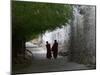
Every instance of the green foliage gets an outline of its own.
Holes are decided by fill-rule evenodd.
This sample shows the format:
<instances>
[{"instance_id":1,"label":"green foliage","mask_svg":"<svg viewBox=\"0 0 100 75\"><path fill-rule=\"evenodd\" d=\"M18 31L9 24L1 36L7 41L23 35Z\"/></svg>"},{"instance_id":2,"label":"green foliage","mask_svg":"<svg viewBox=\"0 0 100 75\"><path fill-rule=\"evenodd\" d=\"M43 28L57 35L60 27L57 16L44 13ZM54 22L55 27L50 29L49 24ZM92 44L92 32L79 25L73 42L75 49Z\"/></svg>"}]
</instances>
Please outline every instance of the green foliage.
<instances>
[{"instance_id":1,"label":"green foliage","mask_svg":"<svg viewBox=\"0 0 100 75\"><path fill-rule=\"evenodd\" d=\"M72 9L71 5L60 4L48 3L44 3L30 2L14 1L12 1L12 27L13 35L20 36L20 37L24 37L28 40L29 40L34 37L35 37L39 34L45 32L47 30L53 30L57 27L61 27L62 25L66 25L64 24L69 22L68 21L71 17L72 13Z\"/></svg>"}]
</instances>

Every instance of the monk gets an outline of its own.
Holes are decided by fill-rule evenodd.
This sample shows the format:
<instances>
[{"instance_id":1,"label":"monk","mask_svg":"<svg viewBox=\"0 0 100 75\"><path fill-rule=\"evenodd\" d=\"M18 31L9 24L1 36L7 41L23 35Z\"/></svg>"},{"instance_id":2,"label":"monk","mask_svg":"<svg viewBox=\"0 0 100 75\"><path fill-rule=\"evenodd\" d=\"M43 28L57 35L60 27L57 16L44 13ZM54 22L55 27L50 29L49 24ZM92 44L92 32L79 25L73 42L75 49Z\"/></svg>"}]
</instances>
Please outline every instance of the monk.
<instances>
[{"instance_id":1,"label":"monk","mask_svg":"<svg viewBox=\"0 0 100 75\"><path fill-rule=\"evenodd\" d=\"M56 60L58 53L58 44L57 40L54 40L54 43L52 47L53 56Z\"/></svg>"},{"instance_id":2,"label":"monk","mask_svg":"<svg viewBox=\"0 0 100 75\"><path fill-rule=\"evenodd\" d=\"M46 57L49 59L51 59L52 55L51 57L51 48L49 43L48 42L47 40L46 42L46 46L47 52Z\"/></svg>"}]
</instances>

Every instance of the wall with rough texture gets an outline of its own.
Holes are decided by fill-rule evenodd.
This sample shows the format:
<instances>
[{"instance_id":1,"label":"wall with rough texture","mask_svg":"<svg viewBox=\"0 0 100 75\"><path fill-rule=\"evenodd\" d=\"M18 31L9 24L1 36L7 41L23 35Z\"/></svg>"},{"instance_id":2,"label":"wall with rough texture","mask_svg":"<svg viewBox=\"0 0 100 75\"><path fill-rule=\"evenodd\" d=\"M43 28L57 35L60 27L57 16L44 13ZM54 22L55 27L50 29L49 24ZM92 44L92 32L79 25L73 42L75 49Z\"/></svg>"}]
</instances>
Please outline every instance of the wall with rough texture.
<instances>
[{"instance_id":1,"label":"wall with rough texture","mask_svg":"<svg viewBox=\"0 0 100 75\"><path fill-rule=\"evenodd\" d=\"M96 39L95 41L96 37L95 39L95 23L96 25L95 21L96 17L95 19L95 6L73 6L73 18L71 26L71 48L70 46L71 52L71 61L74 61L85 64L95 64L96 50L95 45L96 47L95 43Z\"/></svg>"}]
</instances>

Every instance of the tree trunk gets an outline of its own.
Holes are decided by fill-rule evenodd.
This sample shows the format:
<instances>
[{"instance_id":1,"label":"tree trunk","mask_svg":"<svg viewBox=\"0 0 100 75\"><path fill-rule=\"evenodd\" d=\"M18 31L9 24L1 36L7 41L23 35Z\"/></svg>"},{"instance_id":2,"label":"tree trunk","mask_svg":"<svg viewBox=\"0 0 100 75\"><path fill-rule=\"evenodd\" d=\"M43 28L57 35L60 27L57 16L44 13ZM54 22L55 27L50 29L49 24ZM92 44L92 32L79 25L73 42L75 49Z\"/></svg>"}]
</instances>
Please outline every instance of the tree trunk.
<instances>
[{"instance_id":1,"label":"tree trunk","mask_svg":"<svg viewBox=\"0 0 100 75\"><path fill-rule=\"evenodd\" d=\"M26 41L24 37L19 37L13 36L12 39L12 61L14 61L14 59L18 58L18 55L25 55L25 43Z\"/></svg>"}]
</instances>

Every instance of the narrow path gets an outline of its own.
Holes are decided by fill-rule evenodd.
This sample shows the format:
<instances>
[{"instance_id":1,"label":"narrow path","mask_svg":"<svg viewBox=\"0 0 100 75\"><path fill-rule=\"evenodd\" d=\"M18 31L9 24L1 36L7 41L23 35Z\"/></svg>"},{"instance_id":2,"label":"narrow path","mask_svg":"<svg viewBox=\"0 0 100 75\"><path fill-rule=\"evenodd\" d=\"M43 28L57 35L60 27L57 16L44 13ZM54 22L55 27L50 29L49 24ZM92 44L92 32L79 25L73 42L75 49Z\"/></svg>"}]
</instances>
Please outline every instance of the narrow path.
<instances>
[{"instance_id":1,"label":"narrow path","mask_svg":"<svg viewBox=\"0 0 100 75\"><path fill-rule=\"evenodd\" d=\"M15 73L30 73L34 72L32 73L46 72L60 71L64 71L67 70L65 71L74 70L82 70L80 69L84 70L82 69L88 69L85 65L81 64L78 64L74 62L69 62L67 61L67 57L58 56L58 58L57 59L53 59L53 58L50 60L46 58L46 50L40 47L36 48L29 48L31 49L27 48L31 51L32 51L33 55L34 55L32 65L26 68L20 70Z\"/></svg>"}]
</instances>

